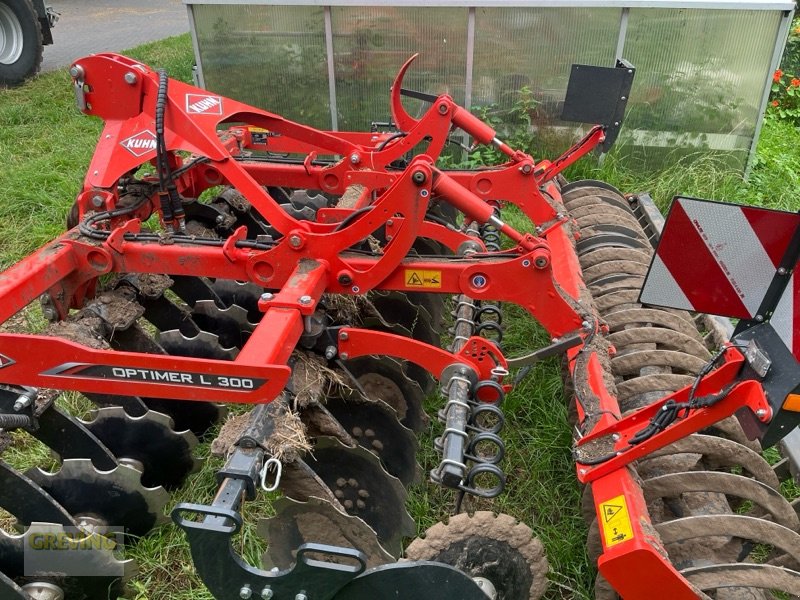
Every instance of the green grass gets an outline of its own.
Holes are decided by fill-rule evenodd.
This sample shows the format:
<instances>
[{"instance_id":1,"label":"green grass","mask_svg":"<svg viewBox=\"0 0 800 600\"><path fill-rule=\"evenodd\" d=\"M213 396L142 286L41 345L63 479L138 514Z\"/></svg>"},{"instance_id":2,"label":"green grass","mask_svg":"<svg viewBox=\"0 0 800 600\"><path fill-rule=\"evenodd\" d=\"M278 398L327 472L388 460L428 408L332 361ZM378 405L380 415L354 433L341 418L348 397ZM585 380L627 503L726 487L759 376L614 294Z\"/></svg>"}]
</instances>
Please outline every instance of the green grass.
<instances>
[{"instance_id":1,"label":"green grass","mask_svg":"<svg viewBox=\"0 0 800 600\"><path fill-rule=\"evenodd\" d=\"M99 120L83 116L76 110L69 77L64 70L40 76L19 89L0 91L0 150L5 166L0 176L0 267L6 267L63 231L66 214L80 186L101 129ZM558 360L539 362L527 379L505 400L507 421L503 436L507 446L507 492L493 503L493 509L511 514L531 525L544 542L551 567L549 598L592 598L594 567L589 564L585 551L586 525L579 513L581 491L576 481L570 451L572 439L567 419ZM603 179L626 191L649 191L663 209L675 194L749 203L790 210L800 209L800 132L789 126L771 121L764 127L758 149L758 158L748 183L723 163L699 156L683 158L678 166L661 173L641 174L624 167L613 153L598 167L588 160L572 168L567 176ZM139 562L139 574L131 584L131 598L169 598L173 600L202 600L211 597L195 575L183 533L170 523L149 534L128 553ZM152 66L166 68L171 76L189 81L193 56L188 35L139 47L128 54ZM429 484L413 489L408 506L421 531L447 516L453 501L452 493ZM173 501L210 502L216 489L214 473L222 465L219 459L209 458L208 439L198 447L198 455L207 462L173 497ZM511 324L505 341L508 354L515 355L548 343L545 333L512 306L505 314ZM265 545L253 532L258 517L270 514L268 500L245 505L246 530L237 541L237 548L255 565ZM17 446L5 458L20 467L53 464L45 448L19 433ZM437 463L431 445L437 426L420 439L420 461L425 473ZM432 412L441 405L439 399L431 398L428 407ZM76 399L69 407L82 412L83 408ZM478 501L478 509L489 505Z\"/></svg>"},{"instance_id":2,"label":"green grass","mask_svg":"<svg viewBox=\"0 0 800 600\"><path fill-rule=\"evenodd\" d=\"M567 173L568 179L591 178L609 182L626 192L648 191L663 211L674 196L679 195L756 205L776 209L797 211L800 207L800 151L800 130L785 122L767 121L762 130L752 171L747 181L738 173L730 168L722 158L699 154L681 158L675 166L660 172L638 172L625 167L612 151L601 166L597 166L596 161L586 160L575 165Z\"/></svg>"},{"instance_id":3,"label":"green grass","mask_svg":"<svg viewBox=\"0 0 800 600\"><path fill-rule=\"evenodd\" d=\"M0 90L0 154L4 159L4 167L0 175L0 241L0 267L5 267L63 232L67 213L81 185L102 128L101 120L83 115L77 110L71 81L65 68L55 72L44 74L16 89ZM190 81L193 59L189 37L185 35L138 47L127 54L153 67L166 67L171 76Z\"/></svg>"}]
</instances>

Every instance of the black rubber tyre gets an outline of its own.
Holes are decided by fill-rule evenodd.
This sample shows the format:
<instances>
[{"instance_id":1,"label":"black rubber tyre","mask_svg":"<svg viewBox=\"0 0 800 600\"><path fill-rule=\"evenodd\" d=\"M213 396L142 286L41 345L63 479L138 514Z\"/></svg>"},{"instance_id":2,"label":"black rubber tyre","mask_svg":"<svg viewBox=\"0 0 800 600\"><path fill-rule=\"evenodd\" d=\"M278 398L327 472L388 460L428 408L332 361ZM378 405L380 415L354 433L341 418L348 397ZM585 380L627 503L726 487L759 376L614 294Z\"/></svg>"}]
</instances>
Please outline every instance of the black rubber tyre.
<instances>
[{"instance_id":1,"label":"black rubber tyre","mask_svg":"<svg viewBox=\"0 0 800 600\"><path fill-rule=\"evenodd\" d=\"M41 64L43 51L43 39L38 16L30 0L0 0L0 86L12 86L20 84L26 79L38 72Z\"/></svg>"}]
</instances>

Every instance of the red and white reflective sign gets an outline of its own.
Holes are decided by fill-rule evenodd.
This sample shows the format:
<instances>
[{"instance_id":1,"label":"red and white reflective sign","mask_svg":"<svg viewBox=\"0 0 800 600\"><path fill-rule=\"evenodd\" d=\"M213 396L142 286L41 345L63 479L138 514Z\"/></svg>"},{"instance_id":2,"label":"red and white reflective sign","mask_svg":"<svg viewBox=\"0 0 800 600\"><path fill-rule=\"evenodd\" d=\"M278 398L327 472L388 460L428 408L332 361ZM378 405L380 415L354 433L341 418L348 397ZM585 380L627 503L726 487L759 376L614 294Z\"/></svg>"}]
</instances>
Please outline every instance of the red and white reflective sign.
<instances>
[{"instance_id":1,"label":"red and white reflective sign","mask_svg":"<svg viewBox=\"0 0 800 600\"><path fill-rule=\"evenodd\" d=\"M673 202L640 297L642 303L690 310L742 319L754 318L800 220L800 214L687 198L676 197ZM800 277L793 276L771 319L771 324L794 354L800 358Z\"/></svg>"}]
</instances>

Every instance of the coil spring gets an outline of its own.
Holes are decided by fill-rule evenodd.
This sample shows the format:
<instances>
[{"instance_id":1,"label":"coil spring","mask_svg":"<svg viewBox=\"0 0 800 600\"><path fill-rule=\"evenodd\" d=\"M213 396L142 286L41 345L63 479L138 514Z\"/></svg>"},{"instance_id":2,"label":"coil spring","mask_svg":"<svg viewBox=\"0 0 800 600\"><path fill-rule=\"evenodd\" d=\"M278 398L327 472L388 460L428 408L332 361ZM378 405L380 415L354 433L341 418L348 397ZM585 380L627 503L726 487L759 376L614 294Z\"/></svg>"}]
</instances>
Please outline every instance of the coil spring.
<instances>
[{"instance_id":1,"label":"coil spring","mask_svg":"<svg viewBox=\"0 0 800 600\"><path fill-rule=\"evenodd\" d=\"M492 341L500 348L502 348L504 329L502 325L502 312L500 306L495 304L488 304L481 302L475 316L475 333Z\"/></svg>"},{"instance_id":2,"label":"coil spring","mask_svg":"<svg viewBox=\"0 0 800 600\"><path fill-rule=\"evenodd\" d=\"M470 335L479 335L493 341L501 350L504 333L502 322L502 311L500 306L482 301L475 301L465 296L460 296L456 307L452 314L455 319L452 331L454 335L453 342L453 348L458 348L460 343L465 343ZM488 223L479 227L479 234L485 246L488 251L501 251L499 229ZM460 331L469 330L469 335L460 335ZM464 313L472 315L472 319L463 317ZM495 214L499 215L499 208L494 206ZM461 310L466 307L472 309L468 311ZM462 324L466 326L459 328Z\"/></svg>"},{"instance_id":3,"label":"coil spring","mask_svg":"<svg viewBox=\"0 0 800 600\"><path fill-rule=\"evenodd\" d=\"M504 330L502 326L502 311L499 305L493 304L488 304L484 301L479 303L475 318L476 325L475 330L475 334L485 337L495 343L498 347L502 348ZM481 238L487 250L491 252L501 250L499 230L493 225L487 222L481 226L479 230ZM499 217L499 207L495 205L494 208L495 215Z\"/></svg>"},{"instance_id":4,"label":"coil spring","mask_svg":"<svg viewBox=\"0 0 800 600\"><path fill-rule=\"evenodd\" d=\"M455 310L451 313L455 320L451 331L454 335L451 348L454 352L460 349L476 331L477 326L474 315L478 312L480 303L474 301L466 296L460 295ZM461 315L472 315L471 319Z\"/></svg>"},{"instance_id":5,"label":"coil spring","mask_svg":"<svg viewBox=\"0 0 800 600\"><path fill-rule=\"evenodd\" d=\"M479 230L480 236L489 252L501 250L501 238L499 230L494 225L488 222L480 226ZM499 207L495 204L494 207L494 216L499 217L500 213Z\"/></svg>"},{"instance_id":6,"label":"coil spring","mask_svg":"<svg viewBox=\"0 0 800 600\"><path fill-rule=\"evenodd\" d=\"M456 375L450 379L448 386L442 388L441 393L448 401L436 416L441 422L446 423L449 411L456 405L467 407L469 416L465 430L446 428L442 435L434 440L435 449L441 453L444 449L444 440L451 435L462 437L465 442L464 462L452 463L464 473L463 482L457 489L469 494L486 498L494 498L503 492L505 485L505 476L499 465L505 457L505 446L499 435L506 423L501 407L505 397L504 388L494 379L481 380L474 387L468 379ZM469 385L470 394L466 402L449 398L449 388L456 380ZM484 479L489 479L490 485L486 485ZM445 464L444 460L440 465L440 469Z\"/></svg>"},{"instance_id":7,"label":"coil spring","mask_svg":"<svg viewBox=\"0 0 800 600\"><path fill-rule=\"evenodd\" d=\"M444 408L438 414L439 420L445 424L445 431L434 443L436 449L442 456L439 466L431 472L431 478L436 482L458 489L462 492L457 503L457 513L464 493L491 499L503 492L506 477L499 466L505 455L505 447L499 435L505 422L501 407L505 394L499 382L508 372L499 367L492 371L492 378L474 383L462 375L453 375L441 389L446 401ZM500 346L503 338L502 311L499 305L476 301L462 294L452 314L454 318L452 351L460 351L471 336L480 335ZM466 229L469 235L481 238L488 251L500 251L500 233L494 226L487 224L479 227L474 222ZM499 213L499 208L494 206L495 213Z\"/></svg>"},{"instance_id":8,"label":"coil spring","mask_svg":"<svg viewBox=\"0 0 800 600\"><path fill-rule=\"evenodd\" d=\"M26 428L32 425L31 417L27 415L21 414L16 415L10 414L0 414L0 429L7 429Z\"/></svg>"}]
</instances>

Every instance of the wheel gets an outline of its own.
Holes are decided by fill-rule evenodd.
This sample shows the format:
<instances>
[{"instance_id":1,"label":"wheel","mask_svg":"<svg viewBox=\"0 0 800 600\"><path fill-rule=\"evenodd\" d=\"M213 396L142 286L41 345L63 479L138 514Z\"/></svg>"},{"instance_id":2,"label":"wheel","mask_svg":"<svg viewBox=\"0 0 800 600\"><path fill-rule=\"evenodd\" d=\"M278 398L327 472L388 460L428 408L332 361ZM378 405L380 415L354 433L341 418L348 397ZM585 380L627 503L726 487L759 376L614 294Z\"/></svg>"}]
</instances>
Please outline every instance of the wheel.
<instances>
[{"instance_id":1,"label":"wheel","mask_svg":"<svg viewBox=\"0 0 800 600\"><path fill-rule=\"evenodd\" d=\"M26 79L38 72L42 61L43 45L42 34L37 14L30 0L1 0L0 5L0 85L13 86L21 83Z\"/></svg>"}]
</instances>

